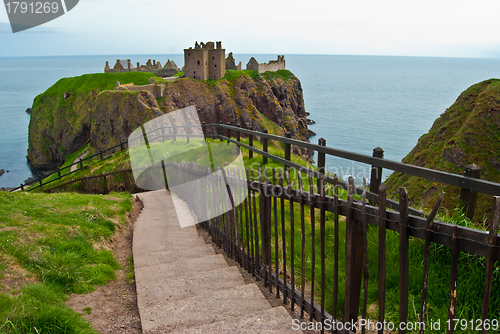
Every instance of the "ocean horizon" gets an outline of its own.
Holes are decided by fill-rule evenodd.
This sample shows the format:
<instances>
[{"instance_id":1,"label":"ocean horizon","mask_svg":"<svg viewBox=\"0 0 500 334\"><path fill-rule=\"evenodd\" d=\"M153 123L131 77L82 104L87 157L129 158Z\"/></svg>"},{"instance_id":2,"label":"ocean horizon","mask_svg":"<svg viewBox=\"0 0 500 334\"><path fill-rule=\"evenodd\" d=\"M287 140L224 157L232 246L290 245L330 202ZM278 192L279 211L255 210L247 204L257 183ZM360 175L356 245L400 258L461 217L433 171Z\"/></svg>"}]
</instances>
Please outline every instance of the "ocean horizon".
<instances>
[{"instance_id":1,"label":"ocean horizon","mask_svg":"<svg viewBox=\"0 0 500 334\"><path fill-rule=\"evenodd\" d=\"M296 75L302 84L306 111L316 123L308 127L318 135L310 138L311 143L317 143L319 138L325 138L329 147L370 155L375 147L384 148L386 159L401 161L417 143L419 137L428 132L434 121L454 102L461 92L474 84L488 79L500 77L500 59L482 58L460 58L338 55L285 55L286 68ZM148 59L155 59L163 64L169 59L175 61L180 68L184 63L182 54L167 55L106 55L82 56L8 57L0 57L0 169L10 170L0 177L0 187L16 187L32 175L26 160L29 117L25 110L32 106L33 99L63 77L71 77L89 73L103 73L106 60L112 67L117 59L130 59L134 65L137 61L144 65ZM355 163L339 158L326 157L327 170L338 174L341 179L353 174L357 183L361 183L363 177L369 177L369 166ZM251 56L261 63L276 59L276 55L251 55L233 53L237 63L241 60L243 69ZM384 171L384 176L388 175L390 171Z\"/></svg>"}]
</instances>

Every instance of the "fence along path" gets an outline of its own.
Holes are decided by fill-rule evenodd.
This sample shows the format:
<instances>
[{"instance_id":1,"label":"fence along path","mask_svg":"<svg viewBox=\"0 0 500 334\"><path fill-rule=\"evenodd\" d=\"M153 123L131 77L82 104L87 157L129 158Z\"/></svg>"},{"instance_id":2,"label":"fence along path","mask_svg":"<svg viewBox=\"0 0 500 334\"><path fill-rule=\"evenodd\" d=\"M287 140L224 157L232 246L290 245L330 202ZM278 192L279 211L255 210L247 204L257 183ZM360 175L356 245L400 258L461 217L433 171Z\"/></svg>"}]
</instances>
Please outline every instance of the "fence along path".
<instances>
[{"instance_id":1,"label":"fence along path","mask_svg":"<svg viewBox=\"0 0 500 334\"><path fill-rule=\"evenodd\" d=\"M378 321L385 321L386 231L391 230L399 234L399 323L406 323L408 319L409 243L411 237L425 240L424 270L422 283L421 322L425 323L427 282L429 267L429 244L434 243L444 245L452 249L450 284L450 321L454 320L457 291L457 263L460 252L466 252L486 257L484 292L482 303L481 320L486 320L488 316L495 260L500 259L500 245L497 237L500 212L500 198L495 196L489 233L464 227L444 223L433 220L441 204L442 196L427 218L409 215L407 193L403 187L400 192L399 213L385 209L385 187L382 183L379 189L380 201L378 207L367 205L365 184L361 204L354 201L354 180L349 178L347 200L339 199L337 186L333 197L325 195L325 177L320 177L319 192L315 192L312 175L306 175L304 182L301 172L298 176L298 189L292 188L289 171L275 170L264 170L237 170L227 172L229 178L233 178L232 184L248 183L248 196L241 205L216 218L203 223L203 227L211 234L214 242L251 273L262 278L278 298L282 296L284 304L290 303L292 308L299 307L302 317L306 311L310 320L348 323L357 320L361 298L363 300L361 317L366 320L368 284L368 269L367 226L378 226L378 297L379 310ZM339 234L340 224L345 224L345 281L343 315L342 320L337 317L336 311L342 292L339 287L339 264L339 240L344 237ZM334 256L334 268L333 293L327 297L325 288L326 258ZM326 232L327 212L333 213L333 224L334 254L325 254L325 238L332 238ZM333 314L328 314L325 309L326 298L333 299ZM315 252L316 234L319 234L320 253ZM306 254L306 244L311 245L311 253ZM306 270L306 257L312 259ZM317 232L315 220L319 217L319 228ZM319 267L320 277L315 277L315 271ZM298 206L300 215L295 217L295 210ZM334 176L334 185L339 181ZM294 262L300 257L300 263ZM300 245L295 241L300 238ZM306 277L311 277L306 284ZM360 297L363 289L364 297ZM406 333L405 329L398 333ZM319 296L315 295L319 289Z\"/></svg>"},{"instance_id":2,"label":"fence along path","mask_svg":"<svg viewBox=\"0 0 500 334\"><path fill-rule=\"evenodd\" d=\"M144 202L144 208L134 226L133 252L138 304L143 333L301 333L292 329L292 319L283 306L272 308L255 284L245 284L240 272L235 266L229 267L222 254L215 254L213 248L199 237L190 212L185 203L165 190L142 193L137 195ZM178 221L191 221L193 225L181 229Z\"/></svg>"}]
</instances>

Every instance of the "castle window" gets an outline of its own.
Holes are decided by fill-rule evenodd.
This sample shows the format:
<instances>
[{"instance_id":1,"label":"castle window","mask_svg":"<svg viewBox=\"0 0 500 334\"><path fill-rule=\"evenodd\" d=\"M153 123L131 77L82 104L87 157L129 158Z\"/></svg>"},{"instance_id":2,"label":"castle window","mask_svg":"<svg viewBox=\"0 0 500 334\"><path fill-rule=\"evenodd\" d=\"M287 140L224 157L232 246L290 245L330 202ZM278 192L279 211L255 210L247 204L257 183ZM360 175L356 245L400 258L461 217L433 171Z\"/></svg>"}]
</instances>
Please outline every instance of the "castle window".
<instances>
[{"instance_id":1,"label":"castle window","mask_svg":"<svg viewBox=\"0 0 500 334\"><path fill-rule=\"evenodd\" d=\"M200 61L198 60L197 64L200 65Z\"/></svg>"},{"instance_id":2,"label":"castle window","mask_svg":"<svg viewBox=\"0 0 500 334\"><path fill-rule=\"evenodd\" d=\"M216 57L213 57L213 61L215 58Z\"/></svg>"},{"instance_id":3,"label":"castle window","mask_svg":"<svg viewBox=\"0 0 500 334\"><path fill-rule=\"evenodd\" d=\"M215 66L216 67L217 67L216 63Z\"/></svg>"},{"instance_id":4,"label":"castle window","mask_svg":"<svg viewBox=\"0 0 500 334\"><path fill-rule=\"evenodd\" d=\"M188 51L187 55L190 56L190 53Z\"/></svg>"}]
</instances>

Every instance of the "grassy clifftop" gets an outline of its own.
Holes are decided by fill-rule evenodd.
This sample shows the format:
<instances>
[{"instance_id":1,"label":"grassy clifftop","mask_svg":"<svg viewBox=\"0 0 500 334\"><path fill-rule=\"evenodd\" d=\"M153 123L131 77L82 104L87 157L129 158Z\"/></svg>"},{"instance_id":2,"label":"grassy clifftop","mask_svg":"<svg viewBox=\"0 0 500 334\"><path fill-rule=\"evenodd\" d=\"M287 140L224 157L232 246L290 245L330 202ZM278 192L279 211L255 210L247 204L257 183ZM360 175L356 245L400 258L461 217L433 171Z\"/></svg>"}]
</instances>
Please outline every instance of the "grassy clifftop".
<instances>
[{"instance_id":1,"label":"grassy clifftop","mask_svg":"<svg viewBox=\"0 0 500 334\"><path fill-rule=\"evenodd\" d=\"M135 72L90 74L60 80L46 91L35 98L29 128L29 137L28 160L34 169L53 169L63 163L66 155L76 151L90 140L93 146L98 149L104 149L126 139L134 129L149 120L174 110L193 105L197 108L200 121L209 124L227 123L238 124L245 128L252 126L257 130L268 129L270 133L282 133L289 130L296 139L308 140L308 134L302 90L300 82L291 72L285 70L260 74L255 71L232 71L228 70L225 77L219 80L198 80L187 78L180 78L170 83L150 73ZM129 90L126 86L114 91L118 80L121 84L132 83L137 86L149 84L151 76L157 84L164 85L162 98L156 98L152 94L153 89L141 91Z\"/></svg>"},{"instance_id":2,"label":"grassy clifftop","mask_svg":"<svg viewBox=\"0 0 500 334\"><path fill-rule=\"evenodd\" d=\"M500 79L490 79L471 86L460 95L454 104L445 111L434 123L429 132L421 137L417 144L403 160L403 162L419 166L440 170L457 174L463 174L465 166L473 163L481 167L481 178L495 182L500 182ZM451 210L459 206L460 188L449 186L394 172L389 178L386 183L391 194L395 195L400 186L406 187L413 205L433 206L441 190L446 192L445 207ZM487 195L479 195L474 221L485 221L491 208L492 198Z\"/></svg>"}]
</instances>

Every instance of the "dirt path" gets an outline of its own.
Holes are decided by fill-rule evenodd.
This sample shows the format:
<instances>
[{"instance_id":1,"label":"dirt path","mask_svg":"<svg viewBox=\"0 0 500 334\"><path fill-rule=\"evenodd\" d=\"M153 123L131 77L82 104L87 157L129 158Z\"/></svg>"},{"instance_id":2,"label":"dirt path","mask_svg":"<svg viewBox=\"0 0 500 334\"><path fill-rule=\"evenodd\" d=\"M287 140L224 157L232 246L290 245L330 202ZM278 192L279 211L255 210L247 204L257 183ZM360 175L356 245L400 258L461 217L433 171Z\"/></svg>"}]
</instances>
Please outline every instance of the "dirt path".
<instances>
[{"instance_id":1,"label":"dirt path","mask_svg":"<svg viewBox=\"0 0 500 334\"><path fill-rule=\"evenodd\" d=\"M91 324L96 331L103 334L112 333L137 334L142 333L140 319L137 307L137 302L135 284L134 278L128 279L127 275L129 269L132 252L132 240L134 223L142 209L142 203L138 200L134 200L133 207L133 211L127 215L127 223L118 227L115 234L109 245L122 268L116 272L116 280L108 283L108 286L100 286L94 291L90 293L82 295L71 295L67 304L70 307L75 311L81 313Z\"/></svg>"},{"instance_id":2,"label":"dirt path","mask_svg":"<svg viewBox=\"0 0 500 334\"><path fill-rule=\"evenodd\" d=\"M82 159L88 154L88 150L86 150L79 156L75 159L73 163L74 163L71 167L70 172L73 172L77 170L78 166L79 165L75 163L79 162Z\"/></svg>"}]
</instances>

